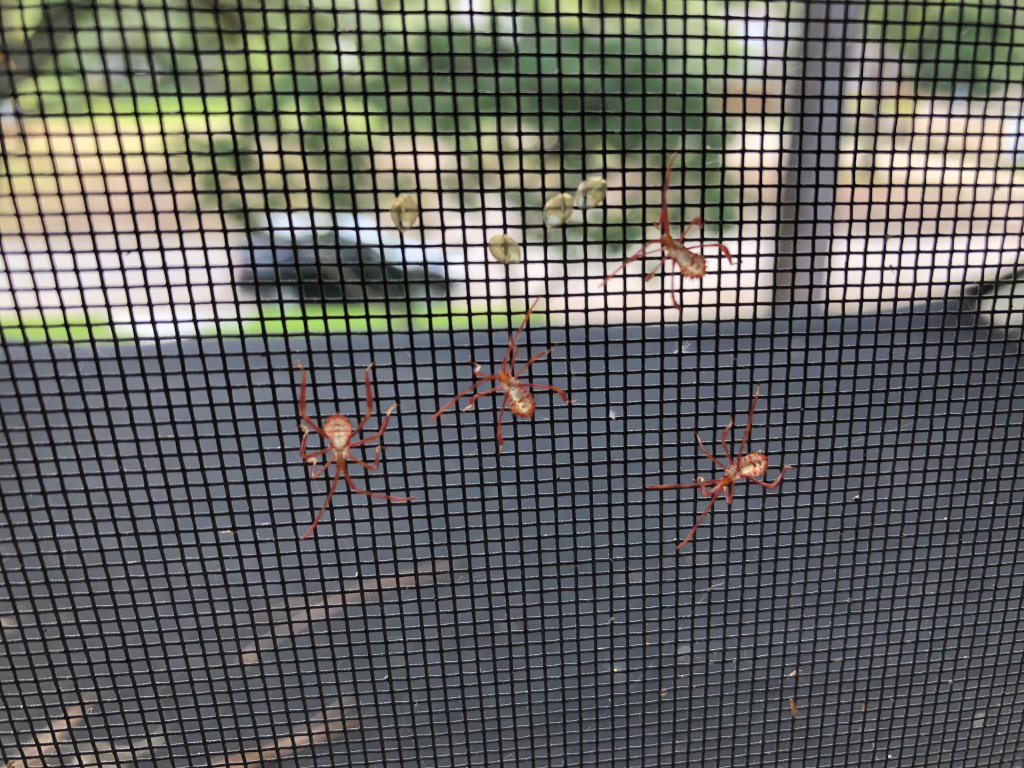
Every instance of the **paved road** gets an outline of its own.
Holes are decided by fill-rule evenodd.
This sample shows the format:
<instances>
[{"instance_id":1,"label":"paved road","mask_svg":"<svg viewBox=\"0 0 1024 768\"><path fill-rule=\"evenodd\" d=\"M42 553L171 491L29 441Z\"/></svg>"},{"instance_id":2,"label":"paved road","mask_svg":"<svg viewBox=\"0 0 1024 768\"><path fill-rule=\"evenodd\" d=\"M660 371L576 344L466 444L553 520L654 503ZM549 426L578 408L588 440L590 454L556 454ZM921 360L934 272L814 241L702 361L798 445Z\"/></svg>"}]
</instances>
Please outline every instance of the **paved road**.
<instances>
[{"instance_id":1,"label":"paved road","mask_svg":"<svg viewBox=\"0 0 1024 768\"><path fill-rule=\"evenodd\" d=\"M529 330L528 351L558 345L532 379L564 385L580 403L567 407L542 395L535 419L505 424L506 454L495 455L493 403L424 423L440 402L469 381L470 361L499 361L508 333L219 340L112 347L0 347L0 475L6 516L0 526L0 708L2 757L99 752L85 765L130 755L138 765L254 765L295 755L298 765L563 766L629 765L1008 766L1021 757L1021 606L1024 578L1019 497L1024 385L1019 349L957 325L951 314L798 326L780 323ZM374 359L379 404L402 403L374 489L416 494L414 505L391 505L341 493L314 539L299 541L326 488L307 479L297 458L296 359L309 364L317 417L359 409L358 373ZM701 508L695 492L649 493L642 486L712 472L693 444L695 425L707 441L734 415L743 422L754 383L763 387L751 445L800 469L776 491L741 486L730 512L722 505L687 552L672 551Z\"/></svg>"}]
</instances>

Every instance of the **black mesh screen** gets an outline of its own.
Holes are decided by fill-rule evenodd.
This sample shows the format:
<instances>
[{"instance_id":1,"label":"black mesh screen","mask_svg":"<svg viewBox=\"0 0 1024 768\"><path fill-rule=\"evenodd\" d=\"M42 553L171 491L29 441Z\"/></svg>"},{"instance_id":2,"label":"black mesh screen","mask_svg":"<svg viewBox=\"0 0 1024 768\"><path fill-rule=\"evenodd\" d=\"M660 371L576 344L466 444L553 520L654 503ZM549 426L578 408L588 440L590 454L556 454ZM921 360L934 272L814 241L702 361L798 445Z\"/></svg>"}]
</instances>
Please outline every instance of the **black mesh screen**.
<instances>
[{"instance_id":1,"label":"black mesh screen","mask_svg":"<svg viewBox=\"0 0 1024 768\"><path fill-rule=\"evenodd\" d=\"M1017 468L1022 458L1020 250L1024 203L1024 13L1015 2L620 2L123 0L19 0L0 9L0 569L0 753L7 766L854 766L1022 766L1021 614L1024 580Z\"/></svg>"}]
</instances>

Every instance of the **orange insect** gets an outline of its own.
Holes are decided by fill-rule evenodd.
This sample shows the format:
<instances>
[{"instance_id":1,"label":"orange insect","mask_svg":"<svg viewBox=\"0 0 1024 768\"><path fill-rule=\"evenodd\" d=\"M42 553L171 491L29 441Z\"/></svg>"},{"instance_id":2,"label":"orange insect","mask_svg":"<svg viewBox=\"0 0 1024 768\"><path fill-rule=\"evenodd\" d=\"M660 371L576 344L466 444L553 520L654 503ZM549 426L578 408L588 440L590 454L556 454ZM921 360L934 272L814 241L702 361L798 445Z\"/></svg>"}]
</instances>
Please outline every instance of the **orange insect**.
<instances>
[{"instance_id":1,"label":"orange insect","mask_svg":"<svg viewBox=\"0 0 1024 768\"><path fill-rule=\"evenodd\" d=\"M521 382L520 378L533 363L550 353L554 347L549 348L532 356L517 372L513 369L519 350L517 342L540 299L537 299L530 307L516 333L510 337L508 349L502 361L501 368L497 374L481 374L481 365L474 363L473 375L479 380L471 386L460 392L434 413L430 420L434 421L460 399L474 391L477 387L486 382L496 382L496 385L484 391L476 393L462 409L464 412L472 409L479 399L503 390L504 396L497 422L496 435L499 452L503 451L502 420L507 407L515 417L530 418L536 411L536 401L530 389L540 389L553 391L567 403L571 402L567 393L558 387L549 385Z\"/></svg>"},{"instance_id":2,"label":"orange insect","mask_svg":"<svg viewBox=\"0 0 1024 768\"><path fill-rule=\"evenodd\" d=\"M629 264L655 252L659 252L662 256L654 269L646 275L645 281L650 281L660 270L666 261L672 261L677 265L683 277L699 279L705 275L707 270L706 258L700 251L706 248L717 248L732 264L732 257L728 248L721 242L701 243L691 248L682 244L693 228L701 229L704 223L700 216L695 217L683 231L678 239L672 236L667 205L667 200L671 170L678 155L678 151L672 155L665 171L663 189L663 201L659 219L651 225L661 230L661 236L646 242L631 256L610 273L604 281L606 285ZM673 292L671 296L674 306L679 309L680 305Z\"/></svg>"},{"instance_id":3,"label":"orange insect","mask_svg":"<svg viewBox=\"0 0 1024 768\"><path fill-rule=\"evenodd\" d=\"M710 512L718 497L724 493L727 505L731 505L733 498L733 485L740 480L747 480L768 489L773 489L779 486L786 472L795 468L788 465L784 466L775 480L771 484L758 479L767 473L769 464L766 454L759 452L744 454L751 429L753 417L759 397L759 384L755 389L746 427L736 458L731 453L727 442L729 434L734 425L731 418L721 436L721 444L729 461L729 466L725 465L709 452L695 428L694 432L702 452L726 473L722 477L709 480L699 477L696 483L682 484L648 485L647 489L658 490L700 488L704 497L711 500L685 539L677 545L676 550L681 550L693 539L700 525Z\"/></svg>"},{"instance_id":4,"label":"orange insect","mask_svg":"<svg viewBox=\"0 0 1024 768\"><path fill-rule=\"evenodd\" d=\"M370 375L373 363L365 369L366 413L354 428L348 418L340 414L335 414L327 418L322 427L311 420L306 412L306 395L308 375L303 363L295 363L302 372L299 406L303 436L300 446L300 458L311 465L311 477L315 479L324 475L331 465L335 465L335 475L325 502L311 525L300 539L306 539L313 533L326 511L342 475L352 491L366 496L398 502L411 502L415 497L401 497L371 492L355 485L348 471L348 462L352 461L371 472L376 471L380 466L382 445L376 445L373 463L368 463L352 454L352 449L363 446L382 438L397 404L393 404L387 411L378 431L369 436L355 440L372 416L373 404ZM307 442L311 432L315 432L329 443L326 448L307 453ZM325 454L330 454L319 470L316 465Z\"/></svg>"}]
</instances>

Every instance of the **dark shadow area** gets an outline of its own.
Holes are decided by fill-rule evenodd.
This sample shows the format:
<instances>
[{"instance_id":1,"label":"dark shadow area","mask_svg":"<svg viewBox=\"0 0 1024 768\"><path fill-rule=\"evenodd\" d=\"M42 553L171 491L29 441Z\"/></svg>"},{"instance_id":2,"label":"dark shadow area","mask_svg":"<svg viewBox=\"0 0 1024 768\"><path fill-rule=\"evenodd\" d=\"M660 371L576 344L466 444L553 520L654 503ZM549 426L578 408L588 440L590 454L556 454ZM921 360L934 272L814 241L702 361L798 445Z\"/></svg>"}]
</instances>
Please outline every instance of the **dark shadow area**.
<instances>
[{"instance_id":1,"label":"dark shadow area","mask_svg":"<svg viewBox=\"0 0 1024 768\"><path fill-rule=\"evenodd\" d=\"M38 753L79 756L83 764L192 765L678 766L1011 766L1024 757L1021 743L1024 557L1021 553L1022 364L1018 345L994 340L945 313L887 318L668 327L529 328L521 340L526 355L556 344L553 355L531 368L533 381L566 387L577 406L541 393L533 420L505 420L505 454L495 452L495 400L427 422L439 405L471 382L471 359L496 369L509 332L185 341L162 345L0 347L0 477L5 513L0 524L0 689L0 746L5 761ZM362 412L361 371L372 359L378 412L399 401L380 473L358 477L371 490L416 495L413 505L390 504L340 492L313 539L298 541L327 492L298 459L297 360L311 370L310 410L317 418ZM773 492L742 483L730 510L722 501L688 549L673 551L705 504L696 491L651 492L647 483L689 482L714 470L695 445L694 428L710 443L732 415L742 422L756 383L762 394L750 447L798 470Z\"/></svg>"}]
</instances>

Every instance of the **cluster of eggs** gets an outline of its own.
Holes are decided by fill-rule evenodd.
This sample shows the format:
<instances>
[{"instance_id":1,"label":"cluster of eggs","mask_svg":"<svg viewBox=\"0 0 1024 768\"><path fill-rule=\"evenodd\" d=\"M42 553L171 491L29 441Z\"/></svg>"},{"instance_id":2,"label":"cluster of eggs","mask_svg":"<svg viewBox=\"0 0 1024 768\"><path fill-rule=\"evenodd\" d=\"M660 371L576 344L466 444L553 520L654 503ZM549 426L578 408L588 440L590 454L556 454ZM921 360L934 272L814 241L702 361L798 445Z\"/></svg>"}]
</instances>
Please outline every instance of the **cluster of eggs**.
<instances>
[{"instance_id":1,"label":"cluster of eggs","mask_svg":"<svg viewBox=\"0 0 1024 768\"><path fill-rule=\"evenodd\" d=\"M576 208L584 210L598 206L604 201L608 186L606 179L599 176L593 176L585 179L579 184L574 196L566 192L556 194L547 200L543 208L544 225L550 228L562 226L567 222ZM390 214L396 228L403 232L413 227L419 218L420 211L416 195L405 193L396 197L390 204ZM520 245L508 233L500 233L489 239L488 248L491 255L498 262L506 265L520 262L522 257Z\"/></svg>"}]
</instances>

